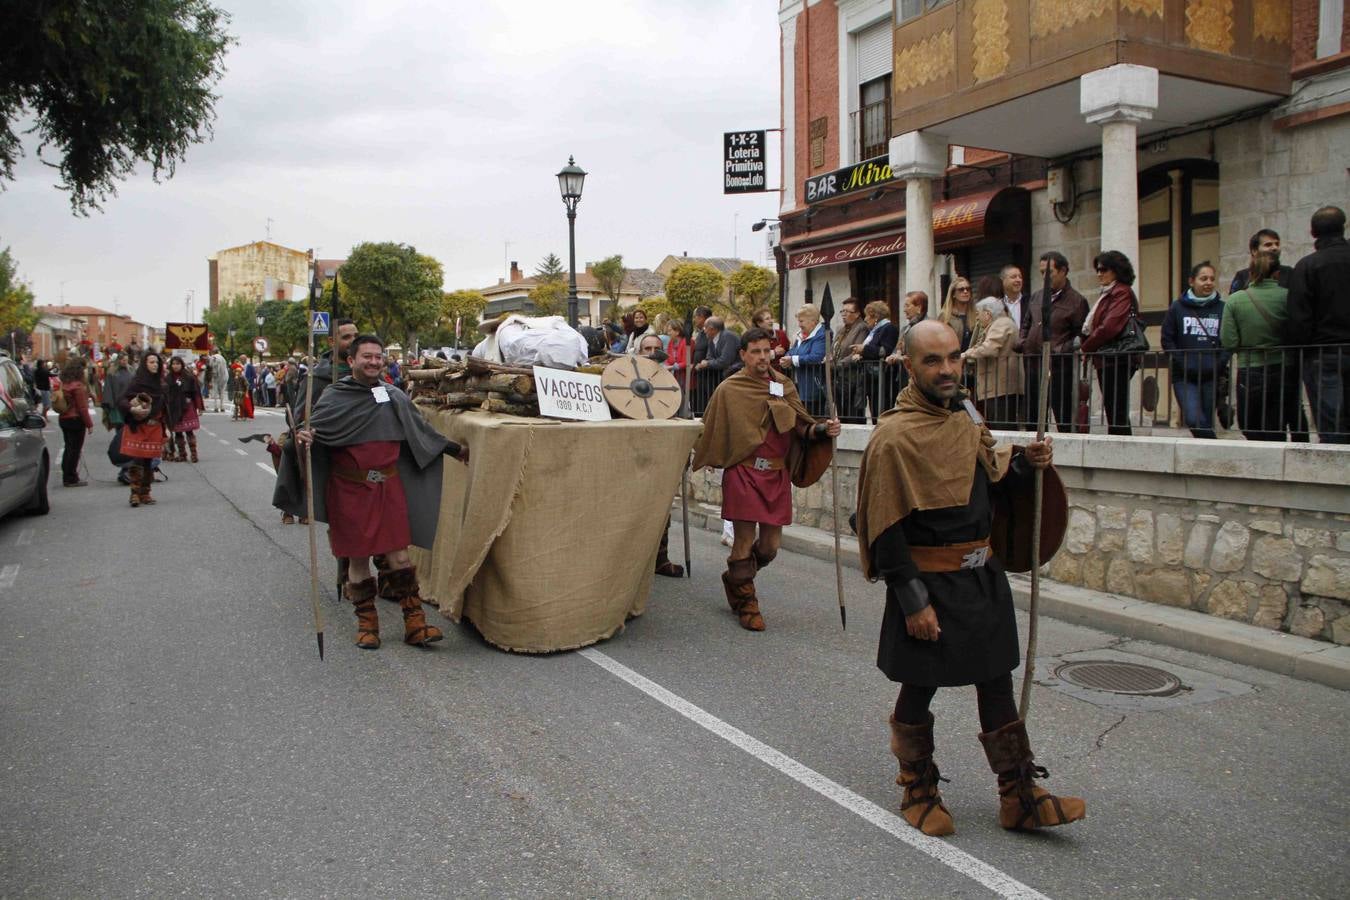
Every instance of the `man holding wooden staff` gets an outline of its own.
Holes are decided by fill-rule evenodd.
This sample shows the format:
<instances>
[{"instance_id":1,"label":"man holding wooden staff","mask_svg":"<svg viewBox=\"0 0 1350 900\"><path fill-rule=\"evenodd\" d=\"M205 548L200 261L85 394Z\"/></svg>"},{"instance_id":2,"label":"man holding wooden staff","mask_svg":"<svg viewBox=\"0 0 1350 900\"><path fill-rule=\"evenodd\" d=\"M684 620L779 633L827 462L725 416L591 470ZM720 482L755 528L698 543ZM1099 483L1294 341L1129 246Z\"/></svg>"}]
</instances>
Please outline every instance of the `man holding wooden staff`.
<instances>
[{"instance_id":1,"label":"man holding wooden staff","mask_svg":"<svg viewBox=\"0 0 1350 900\"><path fill-rule=\"evenodd\" d=\"M911 377L895 408L883 414L864 453L859 475L857 530L864 572L870 580L885 579L887 596L878 652L878 668L902 686L890 721L892 751L899 760L903 816L913 826L934 837L954 833L954 823L938 791L939 771L934 761L934 719L928 708L939 686L976 685L983 749L999 784L1001 826L1010 829L1028 829L1065 824L1083 818L1086 804L1080 798L1052 796L1034 783L1047 771L1034 763L1026 728L1014 702L1011 673L1020 660L1012 596L1003 564L992 552L996 504L1014 504L1033 487L1035 469L1048 469L1052 462L1051 440L1034 441L1018 454L1009 446L998 446L971 402L960 392L962 369L960 342L951 327L934 320L917 323L905 336L903 362Z\"/></svg>"},{"instance_id":2,"label":"man holding wooden staff","mask_svg":"<svg viewBox=\"0 0 1350 900\"><path fill-rule=\"evenodd\" d=\"M791 485L809 486L825 472L832 454L829 439L841 433L839 419L818 422L802 405L792 380L771 369L773 335L761 328L751 328L741 336L739 355L744 368L721 382L713 393L703 416L704 428L694 453L693 468L722 467L723 518L733 522L734 539L723 581L728 603L744 629L762 632L765 627L754 585L756 573L776 558L783 526L792 523Z\"/></svg>"},{"instance_id":3,"label":"man holding wooden staff","mask_svg":"<svg viewBox=\"0 0 1350 900\"><path fill-rule=\"evenodd\" d=\"M370 570L371 557L384 554L391 569L384 578L387 595L401 603L405 643L423 646L443 639L441 631L425 622L416 572L406 551L409 544L432 548L439 515L443 454L468 463L469 449L442 436L416 411L407 395L383 382L384 352L382 342L374 335L359 335L350 346L352 373L330 386L313 409L309 425L296 431L297 442L312 445L313 487L316 520L328 522L332 554L349 560L343 592L355 607L358 629L356 645L364 650L380 647L378 617L375 606L376 581ZM304 491L298 468L282 470L276 496L304 502Z\"/></svg>"}]
</instances>

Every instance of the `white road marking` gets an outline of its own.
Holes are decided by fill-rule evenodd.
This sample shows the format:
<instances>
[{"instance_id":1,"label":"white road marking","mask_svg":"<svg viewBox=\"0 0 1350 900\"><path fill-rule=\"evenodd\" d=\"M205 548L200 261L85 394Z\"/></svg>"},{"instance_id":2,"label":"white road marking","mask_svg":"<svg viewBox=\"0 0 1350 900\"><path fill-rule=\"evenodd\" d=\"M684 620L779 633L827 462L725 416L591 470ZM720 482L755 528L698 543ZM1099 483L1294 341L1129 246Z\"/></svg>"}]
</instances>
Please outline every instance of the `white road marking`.
<instances>
[{"instance_id":1,"label":"white road marking","mask_svg":"<svg viewBox=\"0 0 1350 900\"><path fill-rule=\"evenodd\" d=\"M11 564L3 567L0 571L0 590L7 590L13 587L20 570L20 564Z\"/></svg>"},{"instance_id":2,"label":"white road marking","mask_svg":"<svg viewBox=\"0 0 1350 900\"><path fill-rule=\"evenodd\" d=\"M977 882L1002 897L1030 900L1049 900L1045 896L996 868L940 839L928 836L910 826L905 820L734 727L593 648L578 650L580 655L707 730L898 839L955 871Z\"/></svg>"},{"instance_id":3,"label":"white road marking","mask_svg":"<svg viewBox=\"0 0 1350 900\"><path fill-rule=\"evenodd\" d=\"M215 437L215 433L209 430L207 430L203 429L207 435L214 437Z\"/></svg>"},{"instance_id":4,"label":"white road marking","mask_svg":"<svg viewBox=\"0 0 1350 900\"><path fill-rule=\"evenodd\" d=\"M273 475L275 477L277 473L268 463L258 462L255 464L269 474Z\"/></svg>"},{"instance_id":5,"label":"white road marking","mask_svg":"<svg viewBox=\"0 0 1350 900\"><path fill-rule=\"evenodd\" d=\"M229 444L228 440L224 439L218 439L218 442L228 447L230 445Z\"/></svg>"},{"instance_id":6,"label":"white road marking","mask_svg":"<svg viewBox=\"0 0 1350 900\"><path fill-rule=\"evenodd\" d=\"M34 530L30 528L21 531L16 538L16 545L19 546L31 545L34 534Z\"/></svg>"},{"instance_id":7,"label":"white road marking","mask_svg":"<svg viewBox=\"0 0 1350 900\"><path fill-rule=\"evenodd\" d=\"M242 449L236 448L235 451L238 454L242 456L246 456L248 455L246 451Z\"/></svg>"}]
</instances>

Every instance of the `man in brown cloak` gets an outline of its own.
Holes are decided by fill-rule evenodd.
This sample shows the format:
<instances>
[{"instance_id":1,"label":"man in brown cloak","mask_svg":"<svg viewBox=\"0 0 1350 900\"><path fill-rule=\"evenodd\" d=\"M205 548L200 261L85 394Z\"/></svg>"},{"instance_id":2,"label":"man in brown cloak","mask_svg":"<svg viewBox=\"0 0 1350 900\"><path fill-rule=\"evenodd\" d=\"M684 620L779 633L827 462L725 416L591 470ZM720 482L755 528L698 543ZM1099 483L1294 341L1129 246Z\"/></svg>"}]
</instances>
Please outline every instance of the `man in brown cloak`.
<instances>
[{"instance_id":1,"label":"man in brown cloak","mask_svg":"<svg viewBox=\"0 0 1350 900\"><path fill-rule=\"evenodd\" d=\"M976 685L983 748L1000 787L1000 825L1013 830L1066 824L1086 815L1082 799L1052 796L1033 782L1048 773L1034 762L1025 726L1014 705L1011 673L1020 659L1011 591L1002 564L989 548L995 495L1007 498L1032 486L1034 468L1048 468L1052 461L1051 439L1030 443L1023 453L998 446L971 402L960 391L962 368L960 343L953 329L937 320L918 323L905 336L903 362L911 377L895 408L883 414L864 453L859 474L857 528L862 564L869 580L885 579L887 595L878 653L878 668L902 686L890 721L891 748L901 764L897 782L905 788L901 811L911 825L935 837L954 833L954 822L939 793L930 703L939 686Z\"/></svg>"},{"instance_id":2,"label":"man in brown cloak","mask_svg":"<svg viewBox=\"0 0 1350 900\"><path fill-rule=\"evenodd\" d=\"M827 466L831 454L829 438L840 434L839 420L817 421L804 407L791 380L771 368L773 335L754 327L741 335L739 355L744 368L723 381L714 392L703 415L704 429L695 450L693 468L722 467L723 518L733 523L734 538L726 572L722 575L727 601L744 629L761 632L765 626L753 583L757 572L776 558L783 526L792 523L791 487L813 484Z\"/></svg>"}]
</instances>

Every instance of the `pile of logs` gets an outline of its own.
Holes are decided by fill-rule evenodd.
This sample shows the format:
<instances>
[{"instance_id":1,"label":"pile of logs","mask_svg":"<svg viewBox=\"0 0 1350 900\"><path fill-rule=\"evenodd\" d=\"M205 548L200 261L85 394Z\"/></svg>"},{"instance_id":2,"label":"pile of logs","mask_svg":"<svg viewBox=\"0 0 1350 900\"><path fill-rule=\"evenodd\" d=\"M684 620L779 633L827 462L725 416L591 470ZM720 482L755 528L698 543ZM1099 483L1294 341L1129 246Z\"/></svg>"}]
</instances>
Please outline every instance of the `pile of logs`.
<instances>
[{"instance_id":1,"label":"pile of logs","mask_svg":"<svg viewBox=\"0 0 1350 900\"><path fill-rule=\"evenodd\" d=\"M532 368L502 365L474 357L467 357L463 362L449 361L433 358L424 360L421 367L406 370L405 377L410 383L410 394L415 403L437 409L478 409L515 415L536 417L540 415Z\"/></svg>"}]
</instances>

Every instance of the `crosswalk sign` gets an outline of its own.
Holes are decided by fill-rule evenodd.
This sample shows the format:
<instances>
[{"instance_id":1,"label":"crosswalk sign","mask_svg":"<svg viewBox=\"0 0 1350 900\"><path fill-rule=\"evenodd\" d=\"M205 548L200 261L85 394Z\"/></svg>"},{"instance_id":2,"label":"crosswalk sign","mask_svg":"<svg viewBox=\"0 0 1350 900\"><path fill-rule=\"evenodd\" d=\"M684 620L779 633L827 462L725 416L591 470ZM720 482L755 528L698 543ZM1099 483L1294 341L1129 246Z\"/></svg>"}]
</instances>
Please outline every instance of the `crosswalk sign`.
<instances>
[{"instance_id":1,"label":"crosswalk sign","mask_svg":"<svg viewBox=\"0 0 1350 900\"><path fill-rule=\"evenodd\" d=\"M311 332L316 335L327 335L329 332L330 321L328 312L317 311L313 315L311 323Z\"/></svg>"}]
</instances>

